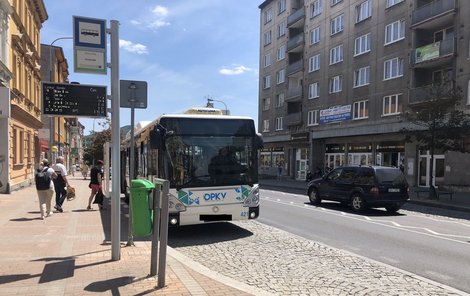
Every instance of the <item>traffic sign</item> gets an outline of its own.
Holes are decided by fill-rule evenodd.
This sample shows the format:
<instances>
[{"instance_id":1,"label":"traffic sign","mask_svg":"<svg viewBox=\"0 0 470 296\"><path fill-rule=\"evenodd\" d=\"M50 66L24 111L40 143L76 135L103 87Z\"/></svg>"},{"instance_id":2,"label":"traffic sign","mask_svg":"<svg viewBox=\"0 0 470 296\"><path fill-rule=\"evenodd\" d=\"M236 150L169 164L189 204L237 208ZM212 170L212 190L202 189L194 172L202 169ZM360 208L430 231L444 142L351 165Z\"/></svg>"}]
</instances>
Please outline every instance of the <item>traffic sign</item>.
<instances>
[{"instance_id":1,"label":"traffic sign","mask_svg":"<svg viewBox=\"0 0 470 296\"><path fill-rule=\"evenodd\" d=\"M120 80L120 108L134 108L147 109L147 81Z\"/></svg>"},{"instance_id":2,"label":"traffic sign","mask_svg":"<svg viewBox=\"0 0 470 296\"><path fill-rule=\"evenodd\" d=\"M96 117L107 117L107 112L106 103L107 93L106 86L73 84L48 83L44 82L42 84L42 89L43 115L60 116L73 116Z\"/></svg>"}]
</instances>

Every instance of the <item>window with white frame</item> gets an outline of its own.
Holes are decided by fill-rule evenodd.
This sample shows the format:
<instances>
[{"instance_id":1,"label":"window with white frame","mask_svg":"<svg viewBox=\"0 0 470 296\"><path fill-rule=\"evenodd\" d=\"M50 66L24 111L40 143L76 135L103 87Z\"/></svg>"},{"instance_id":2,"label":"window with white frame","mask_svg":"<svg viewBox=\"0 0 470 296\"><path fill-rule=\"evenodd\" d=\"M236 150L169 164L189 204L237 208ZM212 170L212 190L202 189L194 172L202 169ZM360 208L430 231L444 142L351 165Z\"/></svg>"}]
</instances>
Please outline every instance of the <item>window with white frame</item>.
<instances>
[{"instance_id":1,"label":"window with white frame","mask_svg":"<svg viewBox=\"0 0 470 296\"><path fill-rule=\"evenodd\" d=\"M285 95L284 93L281 93L276 95L276 107L278 108L282 107L284 103Z\"/></svg>"},{"instance_id":2,"label":"window with white frame","mask_svg":"<svg viewBox=\"0 0 470 296\"><path fill-rule=\"evenodd\" d=\"M329 92L330 94L340 92L342 91L342 75L338 75L338 76L331 77L329 81Z\"/></svg>"},{"instance_id":3,"label":"window with white frame","mask_svg":"<svg viewBox=\"0 0 470 296\"><path fill-rule=\"evenodd\" d=\"M402 94L393 94L395 95L385 96L383 99L383 111L382 115L384 116L400 114L402 111Z\"/></svg>"},{"instance_id":4,"label":"window with white frame","mask_svg":"<svg viewBox=\"0 0 470 296\"><path fill-rule=\"evenodd\" d=\"M395 78L403 76L403 70L404 62L403 58L397 58L399 57L385 61L384 64L384 80L392 79Z\"/></svg>"},{"instance_id":5,"label":"window with white frame","mask_svg":"<svg viewBox=\"0 0 470 296\"><path fill-rule=\"evenodd\" d=\"M264 67L267 67L271 65L271 53L267 53L264 57Z\"/></svg>"},{"instance_id":6,"label":"window with white frame","mask_svg":"<svg viewBox=\"0 0 470 296\"><path fill-rule=\"evenodd\" d=\"M270 109L270 105L271 99L269 98L264 98L262 102L263 110L264 111L266 111Z\"/></svg>"},{"instance_id":7,"label":"window with white frame","mask_svg":"<svg viewBox=\"0 0 470 296\"><path fill-rule=\"evenodd\" d=\"M358 23L372 16L372 0L367 0L356 6L356 23Z\"/></svg>"},{"instance_id":8,"label":"window with white frame","mask_svg":"<svg viewBox=\"0 0 470 296\"><path fill-rule=\"evenodd\" d=\"M308 93L308 98L311 99L318 98L320 94L319 91L320 93L319 87L319 83L317 82L313 82L315 83L309 84Z\"/></svg>"},{"instance_id":9,"label":"window with white frame","mask_svg":"<svg viewBox=\"0 0 470 296\"><path fill-rule=\"evenodd\" d=\"M309 58L309 72L311 72L316 71L320 69L320 54L318 54Z\"/></svg>"},{"instance_id":10,"label":"window with white frame","mask_svg":"<svg viewBox=\"0 0 470 296\"><path fill-rule=\"evenodd\" d=\"M316 44L316 43L320 42L320 26L318 26L310 31L310 45Z\"/></svg>"},{"instance_id":11,"label":"window with white frame","mask_svg":"<svg viewBox=\"0 0 470 296\"><path fill-rule=\"evenodd\" d=\"M286 50L286 46L284 45L280 47L279 47L277 51L277 61L279 61L285 58Z\"/></svg>"},{"instance_id":12,"label":"window with white frame","mask_svg":"<svg viewBox=\"0 0 470 296\"><path fill-rule=\"evenodd\" d=\"M275 120L275 127L276 131L283 130L283 117L277 117Z\"/></svg>"},{"instance_id":13,"label":"window with white frame","mask_svg":"<svg viewBox=\"0 0 470 296\"><path fill-rule=\"evenodd\" d=\"M277 78L276 80L277 84L280 84L285 82L285 69L283 69L276 73Z\"/></svg>"},{"instance_id":14,"label":"window with white frame","mask_svg":"<svg viewBox=\"0 0 470 296\"><path fill-rule=\"evenodd\" d=\"M319 125L318 118L318 110L309 110L307 116L307 126Z\"/></svg>"},{"instance_id":15,"label":"window with white frame","mask_svg":"<svg viewBox=\"0 0 470 296\"><path fill-rule=\"evenodd\" d=\"M267 31L269 32L265 32L264 35L264 44L265 46L271 43L272 39L271 35L271 31Z\"/></svg>"},{"instance_id":16,"label":"window with white frame","mask_svg":"<svg viewBox=\"0 0 470 296\"><path fill-rule=\"evenodd\" d=\"M405 0L386 0L386 8L388 8L397 4L404 1Z\"/></svg>"},{"instance_id":17,"label":"window with white frame","mask_svg":"<svg viewBox=\"0 0 470 296\"><path fill-rule=\"evenodd\" d=\"M333 6L343 1L344 0L330 0L330 6Z\"/></svg>"},{"instance_id":18,"label":"window with white frame","mask_svg":"<svg viewBox=\"0 0 470 296\"><path fill-rule=\"evenodd\" d=\"M279 0L278 3L278 14L280 14L285 11L286 11L286 0Z\"/></svg>"},{"instance_id":19,"label":"window with white frame","mask_svg":"<svg viewBox=\"0 0 470 296\"><path fill-rule=\"evenodd\" d=\"M264 16L264 22L265 24L271 21L273 16L272 9L273 8L269 8L265 11Z\"/></svg>"},{"instance_id":20,"label":"window with white frame","mask_svg":"<svg viewBox=\"0 0 470 296\"><path fill-rule=\"evenodd\" d=\"M263 132L269 132L270 128L270 121L269 119L265 119L264 121L263 119Z\"/></svg>"},{"instance_id":21,"label":"window with white frame","mask_svg":"<svg viewBox=\"0 0 470 296\"><path fill-rule=\"evenodd\" d=\"M362 86L367 85L370 83L370 66L366 66L368 67L363 67L359 69L354 72L354 87L358 87Z\"/></svg>"},{"instance_id":22,"label":"window with white frame","mask_svg":"<svg viewBox=\"0 0 470 296\"><path fill-rule=\"evenodd\" d=\"M385 45L396 42L405 38L405 21L403 20L399 20L387 25L385 28Z\"/></svg>"},{"instance_id":23,"label":"window with white frame","mask_svg":"<svg viewBox=\"0 0 470 296\"><path fill-rule=\"evenodd\" d=\"M268 75L264 77L264 86L263 84L264 89L270 88L271 86L271 77L272 76Z\"/></svg>"},{"instance_id":24,"label":"window with white frame","mask_svg":"<svg viewBox=\"0 0 470 296\"><path fill-rule=\"evenodd\" d=\"M285 35L286 33L286 29L287 25L286 20L283 21L278 24L278 37L281 37Z\"/></svg>"},{"instance_id":25,"label":"window with white frame","mask_svg":"<svg viewBox=\"0 0 470 296\"><path fill-rule=\"evenodd\" d=\"M8 65L8 54L7 45L8 35L7 37L8 29L8 14L2 8L0 4L0 60L4 65Z\"/></svg>"},{"instance_id":26,"label":"window with white frame","mask_svg":"<svg viewBox=\"0 0 470 296\"><path fill-rule=\"evenodd\" d=\"M322 10L322 1L324 0L316 0L311 4L310 8L311 12L311 18L312 18L320 14Z\"/></svg>"},{"instance_id":27,"label":"window with white frame","mask_svg":"<svg viewBox=\"0 0 470 296\"><path fill-rule=\"evenodd\" d=\"M344 27L344 14L342 14L334 18L330 21L330 35L333 35L343 31Z\"/></svg>"},{"instance_id":28,"label":"window with white frame","mask_svg":"<svg viewBox=\"0 0 470 296\"><path fill-rule=\"evenodd\" d=\"M361 36L355 39L355 47L354 56L360 55L371 51L371 33L367 33L367 34Z\"/></svg>"},{"instance_id":29,"label":"window with white frame","mask_svg":"<svg viewBox=\"0 0 470 296\"><path fill-rule=\"evenodd\" d=\"M343 46L342 44L340 45L335 47L331 49L330 50L330 65L338 63L343 61Z\"/></svg>"},{"instance_id":30,"label":"window with white frame","mask_svg":"<svg viewBox=\"0 0 470 296\"><path fill-rule=\"evenodd\" d=\"M353 107L353 119L363 119L368 118L368 102L369 101L366 100L362 101L354 102Z\"/></svg>"}]
</instances>

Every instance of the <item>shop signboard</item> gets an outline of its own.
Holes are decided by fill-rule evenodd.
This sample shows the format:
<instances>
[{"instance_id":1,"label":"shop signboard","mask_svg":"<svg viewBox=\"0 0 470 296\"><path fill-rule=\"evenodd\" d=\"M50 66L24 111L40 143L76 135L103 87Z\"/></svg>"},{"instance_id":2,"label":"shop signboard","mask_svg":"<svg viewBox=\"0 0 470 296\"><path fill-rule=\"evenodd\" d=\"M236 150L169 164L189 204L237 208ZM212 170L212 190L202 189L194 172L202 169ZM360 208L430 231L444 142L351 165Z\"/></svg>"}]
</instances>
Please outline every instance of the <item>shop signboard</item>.
<instances>
[{"instance_id":1,"label":"shop signboard","mask_svg":"<svg viewBox=\"0 0 470 296\"><path fill-rule=\"evenodd\" d=\"M326 109L320 110L320 124L324 124L334 122L343 121L351 119L351 105L345 105L341 106L337 106Z\"/></svg>"}]
</instances>

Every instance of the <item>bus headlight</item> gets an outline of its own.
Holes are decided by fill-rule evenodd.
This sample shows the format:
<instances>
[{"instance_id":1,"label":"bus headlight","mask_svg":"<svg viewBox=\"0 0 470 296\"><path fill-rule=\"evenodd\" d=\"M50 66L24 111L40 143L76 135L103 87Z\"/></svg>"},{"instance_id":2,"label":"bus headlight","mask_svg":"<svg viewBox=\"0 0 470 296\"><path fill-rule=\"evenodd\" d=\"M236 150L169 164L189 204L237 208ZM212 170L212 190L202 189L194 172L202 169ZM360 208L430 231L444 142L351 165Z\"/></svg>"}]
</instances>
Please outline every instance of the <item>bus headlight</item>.
<instances>
[{"instance_id":1,"label":"bus headlight","mask_svg":"<svg viewBox=\"0 0 470 296\"><path fill-rule=\"evenodd\" d=\"M175 211L179 212L186 211L186 209L185 205L178 200L174 195L170 194L169 195L169 210L172 211L172 210Z\"/></svg>"},{"instance_id":2,"label":"bus headlight","mask_svg":"<svg viewBox=\"0 0 470 296\"><path fill-rule=\"evenodd\" d=\"M244 204L245 207L255 207L259 206L259 185L254 185L247 198L245 199Z\"/></svg>"}]
</instances>

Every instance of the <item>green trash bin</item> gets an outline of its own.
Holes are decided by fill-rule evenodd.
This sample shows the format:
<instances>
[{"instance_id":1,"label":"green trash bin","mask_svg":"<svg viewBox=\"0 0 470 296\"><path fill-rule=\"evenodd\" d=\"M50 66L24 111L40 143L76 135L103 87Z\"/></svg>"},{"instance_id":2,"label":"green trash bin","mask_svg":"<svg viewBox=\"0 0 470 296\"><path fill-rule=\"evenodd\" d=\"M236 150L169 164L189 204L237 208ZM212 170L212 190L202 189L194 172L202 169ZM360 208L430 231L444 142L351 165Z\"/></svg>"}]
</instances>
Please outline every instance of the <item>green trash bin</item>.
<instances>
[{"instance_id":1,"label":"green trash bin","mask_svg":"<svg viewBox=\"0 0 470 296\"><path fill-rule=\"evenodd\" d=\"M153 232L153 221L152 196L151 198L152 190L156 187L153 183L147 180L143 179L136 179L131 181L130 191L131 199L130 197L131 205L132 229L133 235L138 236L150 236Z\"/></svg>"}]
</instances>

